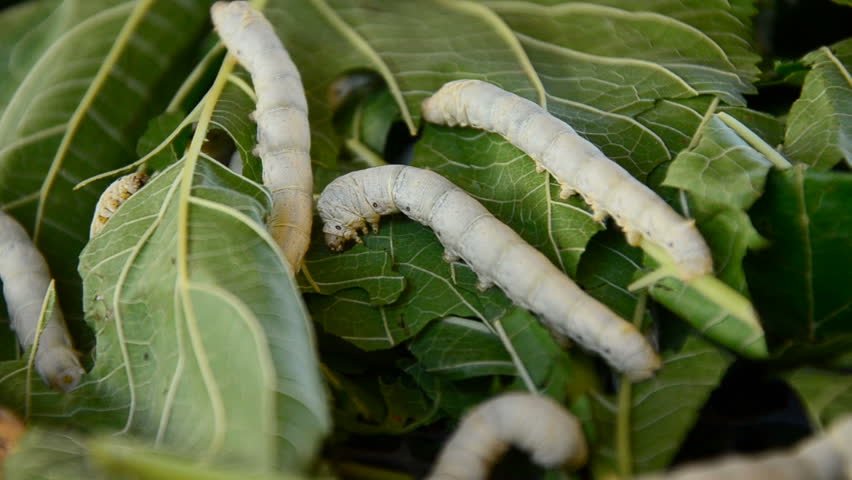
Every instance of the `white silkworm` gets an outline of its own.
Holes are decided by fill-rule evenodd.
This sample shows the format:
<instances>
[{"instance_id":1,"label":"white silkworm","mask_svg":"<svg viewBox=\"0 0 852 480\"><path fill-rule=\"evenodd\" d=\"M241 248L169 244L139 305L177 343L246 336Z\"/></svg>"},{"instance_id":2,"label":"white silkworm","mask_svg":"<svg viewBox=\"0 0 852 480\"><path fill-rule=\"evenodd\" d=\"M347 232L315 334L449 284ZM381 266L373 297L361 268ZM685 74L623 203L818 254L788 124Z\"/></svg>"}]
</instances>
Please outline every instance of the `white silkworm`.
<instances>
[{"instance_id":1,"label":"white silkworm","mask_svg":"<svg viewBox=\"0 0 852 480\"><path fill-rule=\"evenodd\" d=\"M15 219L4 212L0 211L0 277L12 327L15 331L22 348L26 350L32 346L35 341L42 305L50 283L50 272L44 259L21 226ZM47 319L41 334L35 358L35 368L44 381L54 388L67 391L75 387L84 372L74 349L58 304Z\"/></svg>"},{"instance_id":2,"label":"white silkworm","mask_svg":"<svg viewBox=\"0 0 852 480\"><path fill-rule=\"evenodd\" d=\"M634 178L624 169L604 155L595 145L581 137L568 125L534 103L491 84L476 80L460 80L447 83L436 93L422 103L422 117L429 122L451 126L470 126L499 134L532 158L539 173L547 169L562 186L560 196L565 199L578 192L591 207L596 221L603 221L609 214L625 232L629 244L637 246L644 237L667 251L680 268L680 277L685 280L712 272L712 258L708 247L692 220L685 220L648 187Z\"/></svg>"},{"instance_id":3,"label":"white silkworm","mask_svg":"<svg viewBox=\"0 0 852 480\"><path fill-rule=\"evenodd\" d=\"M131 196L144 186L148 179L147 175L140 172L130 174L126 175L114 181L100 196L90 228L90 238L94 237L103 229L107 222L114 214L119 207Z\"/></svg>"},{"instance_id":4,"label":"white silkworm","mask_svg":"<svg viewBox=\"0 0 852 480\"><path fill-rule=\"evenodd\" d=\"M273 210L267 223L271 234L294 272L299 270L310 240L313 200L313 183L310 156L310 129L308 121L307 104L299 73L268 20L245 1L216 2L211 9L212 19L218 33L228 50L251 75L257 98L257 107L252 116L258 127L256 153L262 159L263 183L272 192Z\"/></svg>"},{"instance_id":5,"label":"white silkworm","mask_svg":"<svg viewBox=\"0 0 852 480\"><path fill-rule=\"evenodd\" d=\"M587 447L579 421L558 403L547 397L515 392L501 395L479 405L464 417L456 431L444 446L427 480L486 480L491 467L511 444L531 454L535 463L546 468L568 467L577 468L586 463Z\"/></svg>"},{"instance_id":6,"label":"white silkworm","mask_svg":"<svg viewBox=\"0 0 852 480\"><path fill-rule=\"evenodd\" d=\"M231 156L228 162L228 168L235 173L242 176L243 168L243 164L242 157L239 151L235 151Z\"/></svg>"},{"instance_id":7,"label":"white silkworm","mask_svg":"<svg viewBox=\"0 0 852 480\"><path fill-rule=\"evenodd\" d=\"M448 180L434 172L401 165L389 165L353 172L337 178L326 187L320 197L317 207L324 224L326 242L332 250L341 250L348 240L360 241L357 232L367 233L367 222L377 231L380 216L401 211L413 219L432 228L445 248L444 258L449 262L462 258L478 276L480 289L496 284L516 303L539 314L549 327L603 356L610 364L634 380L647 379L660 365L660 358L639 331L582 290L543 255L527 243L509 227L498 220L482 205Z\"/></svg>"},{"instance_id":8,"label":"white silkworm","mask_svg":"<svg viewBox=\"0 0 852 480\"><path fill-rule=\"evenodd\" d=\"M704 462L679 468L668 474L659 474L644 476L640 480L715 480L719 479L732 480L847 480L852 479L852 417L847 417L835 422L826 433L804 441L791 451L775 453L756 457L733 456L721 460Z\"/></svg>"}]
</instances>

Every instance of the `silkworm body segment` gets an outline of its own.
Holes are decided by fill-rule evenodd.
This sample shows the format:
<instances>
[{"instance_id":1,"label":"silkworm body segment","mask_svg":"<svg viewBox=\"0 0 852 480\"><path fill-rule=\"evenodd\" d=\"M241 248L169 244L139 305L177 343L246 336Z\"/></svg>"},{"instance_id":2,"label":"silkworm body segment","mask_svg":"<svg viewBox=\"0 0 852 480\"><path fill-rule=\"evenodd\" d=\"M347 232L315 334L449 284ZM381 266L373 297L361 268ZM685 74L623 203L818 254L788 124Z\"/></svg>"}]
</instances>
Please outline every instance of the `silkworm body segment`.
<instances>
[{"instance_id":1,"label":"silkworm body segment","mask_svg":"<svg viewBox=\"0 0 852 480\"><path fill-rule=\"evenodd\" d=\"M212 6L211 13L217 32L229 51L250 74L257 97L257 107L253 115L258 128L256 153L262 159L263 183L270 189L273 200L273 211L268 221L269 232L279 245L285 258L295 272L299 269L310 240L313 200L312 194L313 184L310 157L310 131L306 98L299 73L268 20L245 1L218 2Z\"/></svg>"},{"instance_id":2,"label":"silkworm body segment","mask_svg":"<svg viewBox=\"0 0 852 480\"><path fill-rule=\"evenodd\" d=\"M731 456L718 460L701 462L680 467L670 473L641 476L639 480L715 480L719 479L732 480L839 480L852 478L852 417L847 416L834 422L826 433L805 440L792 450L784 452L774 452L758 456Z\"/></svg>"},{"instance_id":3,"label":"silkworm body segment","mask_svg":"<svg viewBox=\"0 0 852 480\"><path fill-rule=\"evenodd\" d=\"M571 127L532 102L486 82L475 80L458 80L446 84L434 95L423 102L422 109L423 118L429 122L451 126L469 126L499 134L534 159L538 171L548 170L562 187L561 195L564 199L578 192L592 208L595 220L602 221L609 214L624 231L630 245L638 245L643 237L666 249L680 268L683 280L713 272L712 257L707 246L692 220L684 219L650 189L604 155L595 145L578 135Z\"/></svg>"},{"instance_id":4,"label":"silkworm body segment","mask_svg":"<svg viewBox=\"0 0 852 480\"><path fill-rule=\"evenodd\" d=\"M106 223L123 203L145 185L148 180L148 175L138 172L121 177L112 183L100 196L90 228L90 238L98 234L104 227Z\"/></svg>"},{"instance_id":5,"label":"silkworm body segment","mask_svg":"<svg viewBox=\"0 0 852 480\"><path fill-rule=\"evenodd\" d=\"M20 224L4 212L0 211L0 277L3 283L3 292L12 326L15 331L21 346L26 350L33 345L36 337L43 302L49 286L51 277L47 264ZM35 368L44 381L54 388L66 391L76 386L84 372L71 342L61 310L57 304L47 319L41 334L35 358Z\"/></svg>"},{"instance_id":6,"label":"silkworm body segment","mask_svg":"<svg viewBox=\"0 0 852 480\"><path fill-rule=\"evenodd\" d=\"M529 453L537 464L546 468L565 467L576 468L586 462L587 446L579 422L559 404L549 398L525 393L507 393L480 404L464 417L456 431L444 446L427 480L478 480L487 478L490 468L511 444Z\"/></svg>"},{"instance_id":7,"label":"silkworm body segment","mask_svg":"<svg viewBox=\"0 0 852 480\"><path fill-rule=\"evenodd\" d=\"M359 232L366 233L368 223L377 229L380 216L401 211L411 218L432 228L445 249L445 261L463 259L478 276L480 289L496 284L517 304L539 314L549 327L603 356L609 363L635 380L647 378L660 366L659 357L637 329L581 290L574 282L510 228L495 218L488 210L462 190L437 173L408 166L390 165L358 171L339 177L327 186L321 195L317 207L324 224L323 228L329 248L340 251L349 240L358 240Z\"/></svg>"}]
</instances>

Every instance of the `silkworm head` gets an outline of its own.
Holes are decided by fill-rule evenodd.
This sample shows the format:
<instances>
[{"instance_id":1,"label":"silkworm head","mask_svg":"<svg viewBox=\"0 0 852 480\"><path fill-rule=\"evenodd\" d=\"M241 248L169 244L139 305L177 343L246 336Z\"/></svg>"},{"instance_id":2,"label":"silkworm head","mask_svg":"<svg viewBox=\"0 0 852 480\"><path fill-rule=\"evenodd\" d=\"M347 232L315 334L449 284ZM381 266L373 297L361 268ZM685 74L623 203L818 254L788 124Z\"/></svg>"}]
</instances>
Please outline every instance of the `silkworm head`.
<instances>
[{"instance_id":1,"label":"silkworm head","mask_svg":"<svg viewBox=\"0 0 852 480\"><path fill-rule=\"evenodd\" d=\"M350 240L359 241L358 233L366 227L366 222L364 217L354 212L346 205L338 201L336 195L327 195L324 193L317 205L317 209L323 222L323 229L326 243L331 250L336 251L343 251Z\"/></svg>"},{"instance_id":2,"label":"silkworm head","mask_svg":"<svg viewBox=\"0 0 852 480\"><path fill-rule=\"evenodd\" d=\"M343 236L333 234L329 233L324 233L325 241L329 249L335 252L339 252L344 250L349 242L348 239Z\"/></svg>"}]
</instances>

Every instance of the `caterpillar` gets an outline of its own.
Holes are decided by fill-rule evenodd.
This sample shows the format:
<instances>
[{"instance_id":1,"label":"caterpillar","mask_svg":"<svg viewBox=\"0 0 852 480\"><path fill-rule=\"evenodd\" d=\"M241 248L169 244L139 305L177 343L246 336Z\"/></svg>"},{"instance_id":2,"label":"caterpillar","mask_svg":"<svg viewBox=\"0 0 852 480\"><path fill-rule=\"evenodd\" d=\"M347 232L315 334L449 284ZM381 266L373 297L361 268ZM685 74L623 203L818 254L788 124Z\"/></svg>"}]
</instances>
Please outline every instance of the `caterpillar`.
<instances>
[{"instance_id":1,"label":"caterpillar","mask_svg":"<svg viewBox=\"0 0 852 480\"><path fill-rule=\"evenodd\" d=\"M313 212L313 183L310 159L310 131L306 98L299 73L268 20L245 1L216 2L211 8L211 15L218 34L229 51L250 74L257 96L257 107L251 116L257 123L257 146L254 153L261 158L264 184L271 191L274 210L267 221L267 226L292 270L298 272L309 244Z\"/></svg>"},{"instance_id":2,"label":"caterpillar","mask_svg":"<svg viewBox=\"0 0 852 480\"><path fill-rule=\"evenodd\" d=\"M326 187L320 196L317 206L323 225L326 243L333 251L340 251L349 240L361 241L358 231L367 234L367 222L377 232L380 216L401 211L409 217L432 228L445 249L444 258L447 262L463 259L478 276L478 287L483 290L496 284L518 305L538 313L549 327L603 356L615 368L626 373L633 381L649 377L660 365L660 358L639 331L582 290L549 261L544 255L525 242L517 233L494 217L486 208L458 187L437 173L409 166L388 165L352 172L337 178Z\"/></svg>"},{"instance_id":3,"label":"caterpillar","mask_svg":"<svg viewBox=\"0 0 852 480\"><path fill-rule=\"evenodd\" d=\"M44 259L20 224L13 217L0 210L0 278L3 284L3 292L11 322L11 326L15 331L21 346L25 350L33 346L37 332L43 302L51 280L49 269ZM68 391L76 386L84 372L72 343L62 314L57 305L47 320L42 331L35 357L35 368L44 381L53 388L64 391Z\"/></svg>"},{"instance_id":4,"label":"caterpillar","mask_svg":"<svg viewBox=\"0 0 852 480\"><path fill-rule=\"evenodd\" d=\"M852 417L845 417L834 422L827 432L804 441L791 451L772 453L757 457L732 456L718 461L703 462L678 468L668 474L642 476L639 480L714 480L718 479L733 480L837 480L852 479Z\"/></svg>"},{"instance_id":5,"label":"caterpillar","mask_svg":"<svg viewBox=\"0 0 852 480\"><path fill-rule=\"evenodd\" d=\"M524 393L513 392L500 395L477 406L463 418L455 432L442 448L435 465L427 480L485 480L492 465L512 444L531 454L535 463L546 468L561 467L578 468L585 463L587 456L587 445L578 420L555 401L547 397Z\"/></svg>"},{"instance_id":6,"label":"caterpillar","mask_svg":"<svg viewBox=\"0 0 852 480\"><path fill-rule=\"evenodd\" d=\"M93 219L90 228L90 238L96 236L105 226L107 222L114 214L117 209L131 196L143 187L148 182L148 176L142 172L137 172L120 177L114 181L101 195L98 201Z\"/></svg>"},{"instance_id":7,"label":"caterpillar","mask_svg":"<svg viewBox=\"0 0 852 480\"><path fill-rule=\"evenodd\" d=\"M438 92L422 102L422 117L429 122L451 126L469 126L499 134L534 159L537 172L549 171L561 186L560 197L567 198L578 192L591 207L596 221L603 221L609 214L624 231L630 245L637 246L644 238L666 250L672 257L679 268L682 281L713 272L712 258L708 247L692 220L684 219L650 189L609 158L594 145L577 134L575 130L533 102L486 82L475 80L459 80L446 83Z\"/></svg>"}]
</instances>

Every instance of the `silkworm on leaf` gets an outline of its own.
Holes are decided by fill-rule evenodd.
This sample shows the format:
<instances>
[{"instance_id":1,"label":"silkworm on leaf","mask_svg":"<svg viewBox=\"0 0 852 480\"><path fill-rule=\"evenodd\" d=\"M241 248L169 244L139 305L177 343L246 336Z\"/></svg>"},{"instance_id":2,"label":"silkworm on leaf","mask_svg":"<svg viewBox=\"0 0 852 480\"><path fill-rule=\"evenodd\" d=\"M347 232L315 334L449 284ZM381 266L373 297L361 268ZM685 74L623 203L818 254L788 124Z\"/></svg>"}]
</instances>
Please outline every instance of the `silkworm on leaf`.
<instances>
[{"instance_id":1,"label":"silkworm on leaf","mask_svg":"<svg viewBox=\"0 0 852 480\"><path fill-rule=\"evenodd\" d=\"M137 172L119 178L112 183L101 195L97 204L96 209L90 228L90 239L98 234L103 229L107 222L121 205L147 183L148 177L145 173Z\"/></svg>"},{"instance_id":2,"label":"silkworm on leaf","mask_svg":"<svg viewBox=\"0 0 852 480\"><path fill-rule=\"evenodd\" d=\"M359 241L358 232L366 233L368 223L377 231L380 216L401 211L409 217L432 228L445 249L444 259L448 261L463 259L478 276L480 288L485 289L496 283L515 303L539 314L548 326L602 356L614 367L635 380L647 378L660 366L659 357L639 331L582 290L538 251L524 241L517 233L494 217L486 208L455 185L437 173L409 166L388 165L353 172L337 178L327 186L320 196L317 207L324 224L323 229L327 243L332 250L340 251L349 240Z\"/></svg>"},{"instance_id":3,"label":"silkworm on leaf","mask_svg":"<svg viewBox=\"0 0 852 480\"><path fill-rule=\"evenodd\" d=\"M852 416L835 421L825 434L815 436L802 442L791 451L770 453L760 456L733 456L714 461L709 461L680 467L667 474L641 476L639 480L837 480L852 479Z\"/></svg>"},{"instance_id":4,"label":"silkworm on leaf","mask_svg":"<svg viewBox=\"0 0 852 480\"><path fill-rule=\"evenodd\" d=\"M485 480L492 466L511 444L530 454L536 464L546 468L568 467L576 469L585 463L587 455L587 445L578 420L552 399L527 393L514 392L501 395L479 405L465 416L452 436L445 444L427 480Z\"/></svg>"},{"instance_id":5,"label":"silkworm on leaf","mask_svg":"<svg viewBox=\"0 0 852 480\"><path fill-rule=\"evenodd\" d=\"M561 197L566 198L578 192L592 208L596 221L602 221L609 214L624 231L630 245L638 245L643 237L665 249L679 266L681 280L712 273L712 259L709 249L692 220L684 219L648 187L633 177L623 168L608 158L593 144L580 136L568 125L534 103L486 82L475 80L458 80L446 84L422 104L422 114L425 121L451 126L470 126L499 134L534 159L538 171L548 170L561 185Z\"/></svg>"},{"instance_id":6,"label":"silkworm on leaf","mask_svg":"<svg viewBox=\"0 0 852 480\"><path fill-rule=\"evenodd\" d=\"M309 244L312 219L313 198L312 193L313 183L310 159L310 129L308 121L307 104L299 73L268 20L245 1L216 2L211 9L213 22L220 37L228 50L250 74L257 97L257 107L252 116L257 124L257 146L255 153L261 157L264 184L272 193L273 207L267 226L293 271L298 271Z\"/></svg>"},{"instance_id":7,"label":"silkworm on leaf","mask_svg":"<svg viewBox=\"0 0 852 480\"><path fill-rule=\"evenodd\" d=\"M4 212L0 211L0 278L3 284L3 292L11 322L11 326L15 331L21 346L25 350L33 346L36 336L43 302L51 280L49 269L44 259L21 226L15 219ZM56 389L66 391L75 387L84 372L70 338L61 312L57 305L47 319L41 334L35 358L35 369L46 383Z\"/></svg>"}]
</instances>

